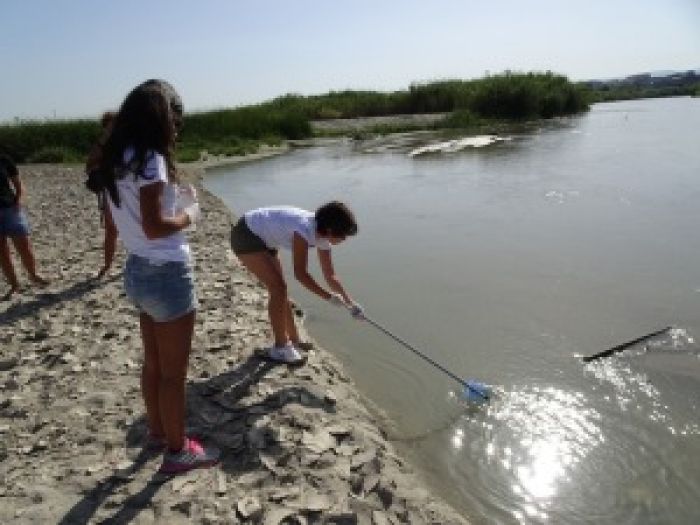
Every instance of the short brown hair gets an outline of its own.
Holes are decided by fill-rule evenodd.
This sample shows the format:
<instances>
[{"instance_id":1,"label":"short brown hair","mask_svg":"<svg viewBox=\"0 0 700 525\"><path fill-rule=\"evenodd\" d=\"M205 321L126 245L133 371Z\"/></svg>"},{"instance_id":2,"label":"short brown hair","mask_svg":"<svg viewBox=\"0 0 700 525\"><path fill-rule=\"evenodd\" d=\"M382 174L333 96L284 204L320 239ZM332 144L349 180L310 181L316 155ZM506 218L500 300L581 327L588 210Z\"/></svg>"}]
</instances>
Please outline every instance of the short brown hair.
<instances>
[{"instance_id":1,"label":"short brown hair","mask_svg":"<svg viewBox=\"0 0 700 525\"><path fill-rule=\"evenodd\" d=\"M315 213L316 226L317 232L326 235L331 235L335 237L344 237L356 235L358 228L353 212L343 203L338 201L331 201L319 207Z\"/></svg>"}]
</instances>

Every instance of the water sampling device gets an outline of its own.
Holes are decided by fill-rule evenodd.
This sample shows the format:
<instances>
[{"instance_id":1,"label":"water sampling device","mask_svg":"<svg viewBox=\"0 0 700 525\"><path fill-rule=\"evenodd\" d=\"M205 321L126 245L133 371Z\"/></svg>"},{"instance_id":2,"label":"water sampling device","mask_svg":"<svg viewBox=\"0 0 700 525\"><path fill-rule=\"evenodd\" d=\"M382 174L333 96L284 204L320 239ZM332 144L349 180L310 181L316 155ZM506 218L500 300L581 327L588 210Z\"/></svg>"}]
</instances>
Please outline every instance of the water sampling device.
<instances>
[{"instance_id":1,"label":"water sampling device","mask_svg":"<svg viewBox=\"0 0 700 525\"><path fill-rule=\"evenodd\" d=\"M363 314L362 319L412 352L452 379L459 383L462 388L462 395L465 400L473 402L484 402L490 399L492 395L492 388L485 384L471 379L463 379L461 378L418 350L407 342L377 322Z\"/></svg>"}]
</instances>

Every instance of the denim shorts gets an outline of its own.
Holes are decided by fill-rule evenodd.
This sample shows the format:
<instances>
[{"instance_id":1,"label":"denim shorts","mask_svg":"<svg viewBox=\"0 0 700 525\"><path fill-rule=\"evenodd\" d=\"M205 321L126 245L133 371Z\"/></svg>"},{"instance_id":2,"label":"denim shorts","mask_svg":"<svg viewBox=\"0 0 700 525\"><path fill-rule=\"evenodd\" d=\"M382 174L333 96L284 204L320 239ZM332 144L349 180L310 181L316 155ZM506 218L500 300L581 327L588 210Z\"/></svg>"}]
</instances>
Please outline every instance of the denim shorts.
<instances>
[{"instance_id":1,"label":"denim shorts","mask_svg":"<svg viewBox=\"0 0 700 525\"><path fill-rule=\"evenodd\" d=\"M12 237L17 236L24 236L29 235L30 229L28 219L25 211L22 207L14 206L9 207L0 207L0 236L8 236Z\"/></svg>"},{"instance_id":2,"label":"denim shorts","mask_svg":"<svg viewBox=\"0 0 700 525\"><path fill-rule=\"evenodd\" d=\"M126 295L142 313L149 315L155 322L165 322L177 319L191 312L196 309L197 304L192 267L187 262L173 261L154 261L132 254L127 257L124 270L124 283Z\"/></svg>"}]
</instances>

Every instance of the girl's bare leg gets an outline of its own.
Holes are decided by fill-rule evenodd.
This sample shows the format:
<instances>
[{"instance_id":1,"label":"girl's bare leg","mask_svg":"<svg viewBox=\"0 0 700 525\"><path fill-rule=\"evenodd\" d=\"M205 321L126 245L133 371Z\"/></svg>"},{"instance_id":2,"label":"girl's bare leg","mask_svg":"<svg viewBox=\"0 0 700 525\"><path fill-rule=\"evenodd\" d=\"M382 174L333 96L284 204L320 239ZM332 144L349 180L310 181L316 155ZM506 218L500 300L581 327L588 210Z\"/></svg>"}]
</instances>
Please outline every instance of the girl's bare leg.
<instances>
[{"instance_id":1,"label":"girl's bare leg","mask_svg":"<svg viewBox=\"0 0 700 525\"><path fill-rule=\"evenodd\" d=\"M288 304L287 287L278 259L267 252L258 252L237 256L242 264L261 281L268 291L268 313L271 324L276 346L283 346L288 342L287 326L287 312L289 308Z\"/></svg>"},{"instance_id":2,"label":"girl's bare leg","mask_svg":"<svg viewBox=\"0 0 700 525\"><path fill-rule=\"evenodd\" d=\"M6 236L0 236L0 267L5 278L10 286L10 290L8 294L8 298L15 292L19 290L19 284L13 265L8 242Z\"/></svg>"},{"instance_id":3,"label":"girl's bare leg","mask_svg":"<svg viewBox=\"0 0 700 525\"><path fill-rule=\"evenodd\" d=\"M29 238L27 235L21 235L19 236L13 236L12 239L13 243L28 274L32 282L36 284L43 285L48 284L48 281L41 277L37 274L35 258L34 257L33 252Z\"/></svg>"},{"instance_id":4,"label":"girl's bare leg","mask_svg":"<svg viewBox=\"0 0 700 525\"><path fill-rule=\"evenodd\" d=\"M294 318L294 314L291 303L287 297L287 300L285 310L285 333L287 338L293 343L299 343L299 337ZM281 275L283 274L281 263L278 256L273 257L276 267Z\"/></svg>"},{"instance_id":5,"label":"girl's bare leg","mask_svg":"<svg viewBox=\"0 0 700 525\"><path fill-rule=\"evenodd\" d=\"M141 376L141 388L145 406L149 431L152 436L164 436L164 432L161 417L159 403L160 373L160 364L159 355L155 331L155 323L151 317L144 313L140 313L140 326L142 339L144 350L144 361Z\"/></svg>"},{"instance_id":6,"label":"girl's bare leg","mask_svg":"<svg viewBox=\"0 0 700 525\"><path fill-rule=\"evenodd\" d=\"M172 451L180 450L184 446L185 432L185 410L186 406L185 389L187 369L191 348L195 319L195 310L175 320L166 322L153 322L153 328L158 352L159 368L158 407L162 426L168 447Z\"/></svg>"}]
</instances>

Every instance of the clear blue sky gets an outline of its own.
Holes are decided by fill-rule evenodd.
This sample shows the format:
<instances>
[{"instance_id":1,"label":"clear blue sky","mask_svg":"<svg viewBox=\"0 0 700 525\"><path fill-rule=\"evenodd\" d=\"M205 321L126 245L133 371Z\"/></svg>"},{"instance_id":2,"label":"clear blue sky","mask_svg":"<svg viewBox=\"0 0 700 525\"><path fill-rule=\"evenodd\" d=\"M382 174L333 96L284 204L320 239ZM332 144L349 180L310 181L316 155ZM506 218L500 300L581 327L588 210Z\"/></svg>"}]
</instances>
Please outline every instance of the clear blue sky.
<instances>
[{"instance_id":1,"label":"clear blue sky","mask_svg":"<svg viewBox=\"0 0 700 525\"><path fill-rule=\"evenodd\" d=\"M486 72L548 70L567 75L574 80L617 77L646 71L700 68L700 0L591 0L574 2L565 0L344 0L30 0L0 0L0 119L97 117L104 109L116 108L131 87L146 78L159 77L171 81L181 93L188 111L261 102L285 93L316 94L345 89L399 90L414 81L481 77Z\"/></svg>"}]
</instances>

